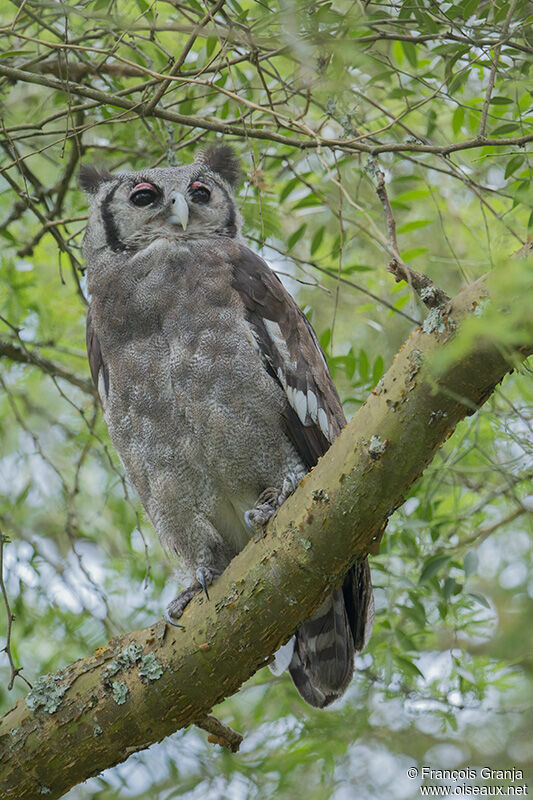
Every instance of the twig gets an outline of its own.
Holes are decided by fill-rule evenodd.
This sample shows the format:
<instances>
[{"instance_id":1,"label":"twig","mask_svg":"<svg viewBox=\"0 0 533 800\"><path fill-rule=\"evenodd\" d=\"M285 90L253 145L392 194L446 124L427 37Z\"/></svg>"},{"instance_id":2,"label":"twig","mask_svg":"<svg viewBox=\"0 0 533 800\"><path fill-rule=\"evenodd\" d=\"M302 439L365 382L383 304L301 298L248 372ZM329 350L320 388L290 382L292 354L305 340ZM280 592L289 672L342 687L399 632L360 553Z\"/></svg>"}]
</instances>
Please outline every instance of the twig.
<instances>
[{"instance_id":1,"label":"twig","mask_svg":"<svg viewBox=\"0 0 533 800\"><path fill-rule=\"evenodd\" d=\"M495 48L493 61L489 77L488 86L485 95L482 111L479 130L479 136L484 138L486 130L486 125L488 112L493 90L503 42L504 42L507 36L512 16L516 7L518 0L513 0L510 5L502 30L500 43Z\"/></svg>"},{"instance_id":2,"label":"twig","mask_svg":"<svg viewBox=\"0 0 533 800\"><path fill-rule=\"evenodd\" d=\"M4 357L16 362L34 365L50 376L53 377L61 378L83 390L86 394L95 395L95 390L91 382L87 379L77 376L66 369L62 366L34 353L26 348L19 347L8 341L0 339L0 357Z\"/></svg>"},{"instance_id":3,"label":"twig","mask_svg":"<svg viewBox=\"0 0 533 800\"><path fill-rule=\"evenodd\" d=\"M527 512L526 507L519 507L511 511L498 521L488 526L478 527L473 533L461 540L456 544L446 546L446 550L453 550L455 554L465 549L474 543L478 544L486 539L500 528Z\"/></svg>"},{"instance_id":4,"label":"twig","mask_svg":"<svg viewBox=\"0 0 533 800\"><path fill-rule=\"evenodd\" d=\"M6 610L7 624L6 643L2 651L6 653L9 661L11 672L11 677L7 688L9 692L13 687L16 677L19 676L31 689L32 685L22 674L22 667L16 668L15 666L10 646L11 644L11 634L12 624L15 619L15 615L11 611L3 576L3 546L11 540L0 530L0 586Z\"/></svg>"},{"instance_id":5,"label":"twig","mask_svg":"<svg viewBox=\"0 0 533 800\"><path fill-rule=\"evenodd\" d=\"M209 21L213 20L215 14L223 7L225 0L219 0L216 4L199 22L197 26L193 29L181 52L179 57L173 65L169 73L169 79L161 81L153 97L146 107L146 113L150 114L158 104L172 82L172 77L176 76L180 71L188 54L193 46L201 30Z\"/></svg>"},{"instance_id":6,"label":"twig","mask_svg":"<svg viewBox=\"0 0 533 800\"><path fill-rule=\"evenodd\" d=\"M449 296L441 289L435 285L429 277L412 269L403 262L399 252L396 233L396 224L386 189L384 173L379 168L376 172L377 180L376 191L384 210L390 247L393 253L393 258L389 263L387 269L395 278L397 282L406 281L428 308L441 307L450 300Z\"/></svg>"},{"instance_id":7,"label":"twig","mask_svg":"<svg viewBox=\"0 0 533 800\"><path fill-rule=\"evenodd\" d=\"M290 259L300 265L307 264L321 273L357 290L379 303L383 305L391 311L398 314L414 324L418 325L419 321L393 305L381 297L373 293L365 287L357 283L352 280L339 275L335 272L319 265L316 261L301 258L291 253L289 257L285 251L277 247L269 241L266 246L283 256ZM265 246L264 242L255 237L249 236L250 240L255 242L261 246ZM283 274L278 270L274 270L278 274Z\"/></svg>"},{"instance_id":8,"label":"twig","mask_svg":"<svg viewBox=\"0 0 533 800\"><path fill-rule=\"evenodd\" d=\"M388 238L394 257L400 262L402 262L398 247L396 231L396 225L385 184L385 177L383 171L379 169L376 171L377 181L376 191L384 210L387 227Z\"/></svg>"},{"instance_id":9,"label":"twig","mask_svg":"<svg viewBox=\"0 0 533 800\"><path fill-rule=\"evenodd\" d=\"M242 734L239 733L223 723L212 715L207 715L194 723L195 725L209 733L208 740L210 742L225 747L234 753L238 751L243 738Z\"/></svg>"}]
</instances>

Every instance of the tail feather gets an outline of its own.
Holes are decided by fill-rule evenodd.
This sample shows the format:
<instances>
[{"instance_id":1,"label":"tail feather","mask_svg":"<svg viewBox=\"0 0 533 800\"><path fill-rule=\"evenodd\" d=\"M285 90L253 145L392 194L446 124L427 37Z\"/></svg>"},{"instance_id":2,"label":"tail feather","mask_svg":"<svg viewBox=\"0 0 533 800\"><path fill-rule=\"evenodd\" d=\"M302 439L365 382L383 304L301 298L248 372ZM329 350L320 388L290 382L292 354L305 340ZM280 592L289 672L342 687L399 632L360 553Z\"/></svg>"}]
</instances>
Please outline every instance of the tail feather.
<instances>
[{"instance_id":1,"label":"tail feather","mask_svg":"<svg viewBox=\"0 0 533 800\"><path fill-rule=\"evenodd\" d=\"M375 609L370 569L367 558L353 566L346 576L342 588L346 609L353 638L356 653L362 651L367 645L371 635L373 626Z\"/></svg>"},{"instance_id":2,"label":"tail feather","mask_svg":"<svg viewBox=\"0 0 533 800\"><path fill-rule=\"evenodd\" d=\"M342 696L353 677L354 655L365 646L370 636L374 614L373 594L368 563L366 559L350 570L341 589L334 590L310 619L303 624L297 632L294 652L289 669L292 680L302 697L312 706L323 708Z\"/></svg>"}]
</instances>

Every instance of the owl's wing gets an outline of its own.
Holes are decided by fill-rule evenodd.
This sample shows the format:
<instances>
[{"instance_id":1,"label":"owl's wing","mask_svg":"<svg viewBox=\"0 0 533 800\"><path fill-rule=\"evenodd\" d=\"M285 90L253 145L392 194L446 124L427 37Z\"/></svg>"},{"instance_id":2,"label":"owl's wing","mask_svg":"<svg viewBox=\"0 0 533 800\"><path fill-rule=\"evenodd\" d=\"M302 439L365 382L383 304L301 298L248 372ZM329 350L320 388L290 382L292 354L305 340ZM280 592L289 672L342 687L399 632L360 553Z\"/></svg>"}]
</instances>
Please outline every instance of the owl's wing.
<instances>
[{"instance_id":1,"label":"owl's wing","mask_svg":"<svg viewBox=\"0 0 533 800\"><path fill-rule=\"evenodd\" d=\"M99 341L94 330L92 323L91 311L89 310L87 317L86 328L86 342L91 375L95 386L98 392L102 407L104 407L106 402L109 389L109 374L107 366L104 361L101 350Z\"/></svg>"},{"instance_id":2,"label":"owl's wing","mask_svg":"<svg viewBox=\"0 0 533 800\"><path fill-rule=\"evenodd\" d=\"M345 417L323 353L311 325L277 277L263 260L243 245L239 245L238 257L233 259L233 285L243 300L248 321L252 328L266 368L284 389L287 397L287 432L310 470L328 448L345 424ZM354 653L362 649L372 630L374 607L370 572L366 558L349 569L342 584L298 630L289 671L298 691L310 705L323 707L343 694L352 676Z\"/></svg>"},{"instance_id":3,"label":"owl's wing","mask_svg":"<svg viewBox=\"0 0 533 800\"><path fill-rule=\"evenodd\" d=\"M238 292L244 304L248 321L252 328L266 368L282 387L287 395L287 432L309 469L315 465L319 457L325 453L346 422L338 395L330 374L323 351L311 326L305 315L264 260L243 245L238 245L238 256L232 259L233 273L233 286Z\"/></svg>"}]
</instances>

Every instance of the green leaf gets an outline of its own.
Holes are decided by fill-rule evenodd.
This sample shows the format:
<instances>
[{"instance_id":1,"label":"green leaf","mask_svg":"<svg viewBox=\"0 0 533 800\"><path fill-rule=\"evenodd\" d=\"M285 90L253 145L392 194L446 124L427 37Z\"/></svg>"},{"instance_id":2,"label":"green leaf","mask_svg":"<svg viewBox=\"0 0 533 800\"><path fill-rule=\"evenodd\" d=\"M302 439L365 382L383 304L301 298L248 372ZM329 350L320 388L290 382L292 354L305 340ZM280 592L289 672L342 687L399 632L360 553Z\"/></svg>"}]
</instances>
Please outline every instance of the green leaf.
<instances>
[{"instance_id":1,"label":"green leaf","mask_svg":"<svg viewBox=\"0 0 533 800\"><path fill-rule=\"evenodd\" d=\"M342 272L343 275L349 275L355 272L359 272L372 271L376 268L361 264L355 264L347 267L343 267Z\"/></svg>"},{"instance_id":2,"label":"green leaf","mask_svg":"<svg viewBox=\"0 0 533 800\"><path fill-rule=\"evenodd\" d=\"M501 125L491 130L491 136L495 137L500 136L507 133L515 132L520 129L520 124L517 122L510 122Z\"/></svg>"},{"instance_id":3,"label":"green leaf","mask_svg":"<svg viewBox=\"0 0 533 800\"><path fill-rule=\"evenodd\" d=\"M291 193L296 187L296 186L301 185L299 178L292 178L284 184L282 189L279 194L279 202L282 203Z\"/></svg>"},{"instance_id":4,"label":"green leaf","mask_svg":"<svg viewBox=\"0 0 533 800\"><path fill-rule=\"evenodd\" d=\"M422 247L420 248L414 248L403 252L402 255L404 261L409 261L419 256L428 252L428 248Z\"/></svg>"},{"instance_id":5,"label":"green leaf","mask_svg":"<svg viewBox=\"0 0 533 800\"><path fill-rule=\"evenodd\" d=\"M396 209L403 210L410 210L411 206L406 203L394 199L390 201L391 206Z\"/></svg>"},{"instance_id":6,"label":"green leaf","mask_svg":"<svg viewBox=\"0 0 533 800\"><path fill-rule=\"evenodd\" d=\"M452 118L452 129L454 134L457 135L461 129L463 125L465 116L465 110L463 106L457 106L453 113Z\"/></svg>"},{"instance_id":7,"label":"green leaf","mask_svg":"<svg viewBox=\"0 0 533 800\"><path fill-rule=\"evenodd\" d=\"M394 40L392 48L393 57L400 66L404 60L404 56L405 52L400 41Z\"/></svg>"},{"instance_id":8,"label":"green leaf","mask_svg":"<svg viewBox=\"0 0 533 800\"><path fill-rule=\"evenodd\" d=\"M407 202L413 200L417 200L428 196L430 193L429 188L425 187L424 188L414 189L405 192L399 195L395 199L395 201L402 201Z\"/></svg>"},{"instance_id":9,"label":"green leaf","mask_svg":"<svg viewBox=\"0 0 533 800\"><path fill-rule=\"evenodd\" d=\"M407 42L403 41L401 44L406 57L410 65L414 68L418 67L417 47L411 42Z\"/></svg>"},{"instance_id":10,"label":"green leaf","mask_svg":"<svg viewBox=\"0 0 533 800\"><path fill-rule=\"evenodd\" d=\"M462 11L464 19L467 20L472 16L479 6L479 0L466 0L459 5L462 7Z\"/></svg>"},{"instance_id":11,"label":"green leaf","mask_svg":"<svg viewBox=\"0 0 533 800\"><path fill-rule=\"evenodd\" d=\"M323 350L326 352L329 346L331 339L331 328L328 328L324 330L319 339L320 344Z\"/></svg>"},{"instance_id":12,"label":"green leaf","mask_svg":"<svg viewBox=\"0 0 533 800\"><path fill-rule=\"evenodd\" d=\"M399 666L405 670L409 674L413 677L419 677L424 678L425 676L412 660L409 659L402 655L396 654L395 656L395 660Z\"/></svg>"},{"instance_id":13,"label":"green leaf","mask_svg":"<svg viewBox=\"0 0 533 800\"><path fill-rule=\"evenodd\" d=\"M362 348L359 352L358 361L358 371L361 379L363 383L367 383L369 378L370 366L368 357L365 351Z\"/></svg>"},{"instance_id":14,"label":"green leaf","mask_svg":"<svg viewBox=\"0 0 533 800\"><path fill-rule=\"evenodd\" d=\"M206 55L207 59L209 59L213 53L217 45L218 41L219 40L215 37L209 37L206 42Z\"/></svg>"},{"instance_id":15,"label":"green leaf","mask_svg":"<svg viewBox=\"0 0 533 800\"><path fill-rule=\"evenodd\" d=\"M372 381L373 385L376 385L382 376L384 372L384 359L380 354L375 360L373 365L372 376Z\"/></svg>"},{"instance_id":16,"label":"green leaf","mask_svg":"<svg viewBox=\"0 0 533 800\"><path fill-rule=\"evenodd\" d=\"M455 579L451 577L447 577L444 581L442 588L442 594L447 602L455 592L457 585Z\"/></svg>"},{"instance_id":17,"label":"green leaf","mask_svg":"<svg viewBox=\"0 0 533 800\"><path fill-rule=\"evenodd\" d=\"M419 578L419 584L427 582L440 570L449 563L451 557L443 555L437 555L429 558L424 565Z\"/></svg>"},{"instance_id":18,"label":"green leaf","mask_svg":"<svg viewBox=\"0 0 533 800\"><path fill-rule=\"evenodd\" d=\"M504 176L506 180L510 176L523 164L526 156L522 154L518 154L509 159L506 165Z\"/></svg>"},{"instance_id":19,"label":"green leaf","mask_svg":"<svg viewBox=\"0 0 533 800\"><path fill-rule=\"evenodd\" d=\"M473 550L469 550L464 557L463 564L463 568L465 573L465 577L469 577L475 573L477 569L479 560L477 553Z\"/></svg>"},{"instance_id":20,"label":"green leaf","mask_svg":"<svg viewBox=\"0 0 533 800\"><path fill-rule=\"evenodd\" d=\"M415 643L412 638L405 633L401 628L396 628L395 632L397 639L402 648L407 651L415 651L418 649Z\"/></svg>"},{"instance_id":21,"label":"green leaf","mask_svg":"<svg viewBox=\"0 0 533 800\"><path fill-rule=\"evenodd\" d=\"M325 226L321 225L317 230L313 236L311 241L310 252L313 256L319 248L322 242L324 235L325 230Z\"/></svg>"},{"instance_id":22,"label":"green leaf","mask_svg":"<svg viewBox=\"0 0 533 800\"><path fill-rule=\"evenodd\" d=\"M467 597L470 597L485 608L490 610L491 607L487 599L482 595L478 593L472 592L467 593Z\"/></svg>"},{"instance_id":23,"label":"green leaf","mask_svg":"<svg viewBox=\"0 0 533 800\"><path fill-rule=\"evenodd\" d=\"M322 206L322 202L317 196L312 193L309 193L304 197L297 202L293 207L294 210L299 209L320 206Z\"/></svg>"},{"instance_id":24,"label":"green leaf","mask_svg":"<svg viewBox=\"0 0 533 800\"><path fill-rule=\"evenodd\" d=\"M398 234L404 233L425 227L428 225L432 224L433 220L418 220L407 223L397 230Z\"/></svg>"},{"instance_id":25,"label":"green leaf","mask_svg":"<svg viewBox=\"0 0 533 800\"><path fill-rule=\"evenodd\" d=\"M291 250L294 246L302 237L307 227L307 223L304 223L295 231L289 236L287 243L288 250Z\"/></svg>"},{"instance_id":26,"label":"green leaf","mask_svg":"<svg viewBox=\"0 0 533 800\"><path fill-rule=\"evenodd\" d=\"M8 50L0 53L0 59L3 59L15 57L21 55L28 57L29 53L27 50Z\"/></svg>"},{"instance_id":27,"label":"green leaf","mask_svg":"<svg viewBox=\"0 0 533 800\"><path fill-rule=\"evenodd\" d=\"M471 68L467 68L455 75L449 84L448 88L449 94L453 96L466 83L470 77L471 72Z\"/></svg>"},{"instance_id":28,"label":"green leaf","mask_svg":"<svg viewBox=\"0 0 533 800\"><path fill-rule=\"evenodd\" d=\"M353 378L355 373L357 363L355 355L352 346L346 356L346 374L350 382Z\"/></svg>"},{"instance_id":29,"label":"green leaf","mask_svg":"<svg viewBox=\"0 0 533 800\"><path fill-rule=\"evenodd\" d=\"M494 105L505 105L514 104L514 100L510 98L501 96L495 96L491 98L490 103Z\"/></svg>"}]
</instances>

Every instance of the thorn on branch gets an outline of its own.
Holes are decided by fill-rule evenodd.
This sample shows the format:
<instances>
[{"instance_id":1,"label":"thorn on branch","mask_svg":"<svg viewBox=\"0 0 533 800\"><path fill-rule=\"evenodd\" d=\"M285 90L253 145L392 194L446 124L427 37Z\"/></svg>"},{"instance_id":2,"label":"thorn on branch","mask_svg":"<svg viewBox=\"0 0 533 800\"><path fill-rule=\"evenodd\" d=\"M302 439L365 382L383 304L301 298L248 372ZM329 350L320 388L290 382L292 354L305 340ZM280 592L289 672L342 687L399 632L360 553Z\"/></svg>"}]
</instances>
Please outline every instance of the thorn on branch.
<instances>
[{"instance_id":1,"label":"thorn on branch","mask_svg":"<svg viewBox=\"0 0 533 800\"><path fill-rule=\"evenodd\" d=\"M389 244L389 249L393 256L387 267L388 271L394 276L397 282L404 280L418 295L424 304L429 308L441 307L451 299L444 291L434 284L429 277L414 270L404 263L399 252L396 233L396 225L385 184L385 175L381 169L377 169L375 174L377 178L376 192L383 206L387 228Z\"/></svg>"},{"instance_id":2,"label":"thorn on branch","mask_svg":"<svg viewBox=\"0 0 533 800\"><path fill-rule=\"evenodd\" d=\"M238 751L243 738L243 735L227 726L215 717L211 715L207 715L194 723L195 725L209 733L208 742L225 747L234 753Z\"/></svg>"}]
</instances>

